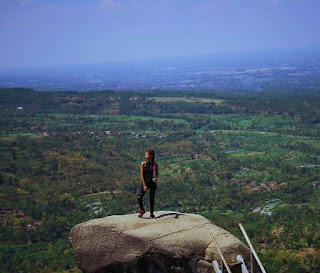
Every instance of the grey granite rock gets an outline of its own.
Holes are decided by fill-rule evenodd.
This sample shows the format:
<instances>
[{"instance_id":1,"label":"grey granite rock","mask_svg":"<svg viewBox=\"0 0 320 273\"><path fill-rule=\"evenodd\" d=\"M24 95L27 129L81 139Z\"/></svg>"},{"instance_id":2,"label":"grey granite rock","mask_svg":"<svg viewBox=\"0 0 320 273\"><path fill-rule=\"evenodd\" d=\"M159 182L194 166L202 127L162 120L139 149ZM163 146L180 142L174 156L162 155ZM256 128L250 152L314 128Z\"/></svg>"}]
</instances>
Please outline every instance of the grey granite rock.
<instances>
[{"instance_id":1,"label":"grey granite rock","mask_svg":"<svg viewBox=\"0 0 320 273\"><path fill-rule=\"evenodd\" d=\"M158 219L138 218L137 214L117 215L91 220L77 225L70 232L69 239L76 252L76 256L79 268L88 273L101 272L182 272L194 271L189 261L207 260L207 261L220 260L220 257L210 234L214 235L223 254L228 263L236 263L236 255L240 254L244 257L248 256L249 250L239 239L223 229L215 225L204 217L199 215L165 211L154 212Z\"/></svg>"}]
</instances>

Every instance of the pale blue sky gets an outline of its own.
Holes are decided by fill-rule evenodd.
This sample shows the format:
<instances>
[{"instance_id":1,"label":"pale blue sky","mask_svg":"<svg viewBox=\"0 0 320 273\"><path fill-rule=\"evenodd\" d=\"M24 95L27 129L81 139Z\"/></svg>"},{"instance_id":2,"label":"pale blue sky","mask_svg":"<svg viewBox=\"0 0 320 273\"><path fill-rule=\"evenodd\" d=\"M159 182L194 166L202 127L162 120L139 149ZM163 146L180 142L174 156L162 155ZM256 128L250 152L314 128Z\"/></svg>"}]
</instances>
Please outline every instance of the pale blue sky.
<instances>
[{"instance_id":1,"label":"pale blue sky","mask_svg":"<svg viewBox=\"0 0 320 273\"><path fill-rule=\"evenodd\" d=\"M282 48L297 48L320 47L320 0L0 0L0 68L27 67L68 64L120 61L164 57L218 53L240 52Z\"/></svg>"}]
</instances>

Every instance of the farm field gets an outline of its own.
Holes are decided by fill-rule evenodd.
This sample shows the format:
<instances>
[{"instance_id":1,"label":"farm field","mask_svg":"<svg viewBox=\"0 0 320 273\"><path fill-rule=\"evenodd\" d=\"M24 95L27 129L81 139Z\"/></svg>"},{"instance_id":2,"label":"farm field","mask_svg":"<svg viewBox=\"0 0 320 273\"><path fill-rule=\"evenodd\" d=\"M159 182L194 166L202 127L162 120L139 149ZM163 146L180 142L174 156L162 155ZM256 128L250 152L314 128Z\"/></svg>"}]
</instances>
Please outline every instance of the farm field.
<instances>
[{"instance_id":1,"label":"farm field","mask_svg":"<svg viewBox=\"0 0 320 273\"><path fill-rule=\"evenodd\" d=\"M151 98L158 102L179 102L179 101L183 102L192 103L196 102L203 103L208 103L221 104L225 101L224 100L214 99L203 98L195 97L153 97Z\"/></svg>"}]
</instances>

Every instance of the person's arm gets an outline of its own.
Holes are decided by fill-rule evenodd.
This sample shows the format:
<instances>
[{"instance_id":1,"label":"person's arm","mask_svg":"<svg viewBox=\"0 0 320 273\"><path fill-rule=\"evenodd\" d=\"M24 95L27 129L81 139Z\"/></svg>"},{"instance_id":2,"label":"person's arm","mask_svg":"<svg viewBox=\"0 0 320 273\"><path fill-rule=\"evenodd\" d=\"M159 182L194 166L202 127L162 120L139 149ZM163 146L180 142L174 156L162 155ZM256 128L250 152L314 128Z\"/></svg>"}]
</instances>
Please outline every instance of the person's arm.
<instances>
[{"instance_id":1,"label":"person's arm","mask_svg":"<svg viewBox=\"0 0 320 273\"><path fill-rule=\"evenodd\" d=\"M143 171L145 164L145 162L142 162L140 168L140 175L144 190L145 191L147 191L147 187L144 180Z\"/></svg>"},{"instance_id":2,"label":"person's arm","mask_svg":"<svg viewBox=\"0 0 320 273\"><path fill-rule=\"evenodd\" d=\"M157 181L158 179L159 174L158 169L158 165L159 164L155 163L155 170Z\"/></svg>"}]
</instances>

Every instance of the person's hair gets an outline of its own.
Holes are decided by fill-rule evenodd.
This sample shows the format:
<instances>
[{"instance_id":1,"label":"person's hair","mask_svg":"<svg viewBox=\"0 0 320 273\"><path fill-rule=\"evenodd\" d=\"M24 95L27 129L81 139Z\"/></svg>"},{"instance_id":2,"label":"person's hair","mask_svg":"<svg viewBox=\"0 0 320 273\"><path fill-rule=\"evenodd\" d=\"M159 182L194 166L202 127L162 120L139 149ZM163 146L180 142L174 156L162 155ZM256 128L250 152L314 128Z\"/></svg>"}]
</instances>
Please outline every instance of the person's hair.
<instances>
[{"instance_id":1,"label":"person's hair","mask_svg":"<svg viewBox=\"0 0 320 273\"><path fill-rule=\"evenodd\" d=\"M152 161L154 164L155 158L155 154L154 150L153 150L149 148L144 151L146 152L150 155L152 156Z\"/></svg>"}]
</instances>

